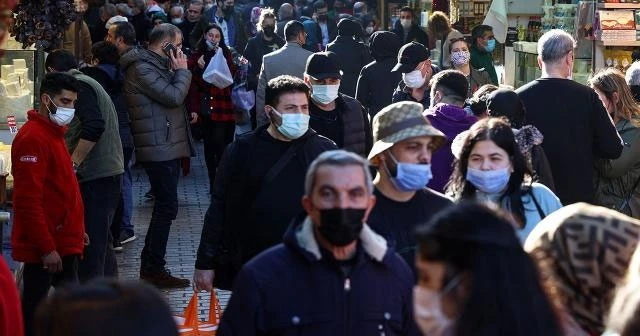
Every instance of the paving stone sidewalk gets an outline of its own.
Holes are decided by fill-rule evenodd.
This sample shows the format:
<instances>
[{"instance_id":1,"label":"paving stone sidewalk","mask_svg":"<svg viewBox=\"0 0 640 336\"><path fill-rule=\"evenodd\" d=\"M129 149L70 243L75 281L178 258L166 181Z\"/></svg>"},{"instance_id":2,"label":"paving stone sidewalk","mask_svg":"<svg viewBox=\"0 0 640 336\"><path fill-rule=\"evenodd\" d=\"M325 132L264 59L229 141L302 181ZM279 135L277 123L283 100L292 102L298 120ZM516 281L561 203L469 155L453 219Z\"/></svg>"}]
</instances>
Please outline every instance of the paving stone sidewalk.
<instances>
[{"instance_id":1,"label":"paving stone sidewalk","mask_svg":"<svg viewBox=\"0 0 640 336\"><path fill-rule=\"evenodd\" d=\"M191 173L187 176L181 176L178 187L179 213L171 228L166 254L167 266L173 275L192 279L197 250L203 223L203 219L210 202L208 177L201 143L197 143L198 156L191 159ZM125 245L123 252L118 254L118 262L121 279L139 280L140 256L152 211L153 202L146 199L144 195L149 189L148 177L142 168L135 168L132 172L133 186L133 198L134 206L132 219L138 239ZM182 313L193 293L193 288L181 289L163 290L174 313ZM199 297L200 314L203 318L209 305L209 295L203 292ZM218 291L218 297L222 307L225 308L230 295L229 291Z\"/></svg>"}]
</instances>

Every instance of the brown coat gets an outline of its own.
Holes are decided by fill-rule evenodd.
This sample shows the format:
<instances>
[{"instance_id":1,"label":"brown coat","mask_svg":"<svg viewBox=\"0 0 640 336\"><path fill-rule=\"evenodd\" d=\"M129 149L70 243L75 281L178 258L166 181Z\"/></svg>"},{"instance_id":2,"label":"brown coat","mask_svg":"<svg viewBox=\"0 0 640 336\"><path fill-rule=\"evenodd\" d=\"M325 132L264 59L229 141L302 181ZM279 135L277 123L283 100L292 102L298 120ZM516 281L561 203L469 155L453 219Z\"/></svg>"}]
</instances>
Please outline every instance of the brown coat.
<instances>
[{"instance_id":1,"label":"brown coat","mask_svg":"<svg viewBox=\"0 0 640 336\"><path fill-rule=\"evenodd\" d=\"M82 20L78 20L69 25L64 34L62 49L69 51L73 54L78 62L90 63L92 56L91 50L92 44L90 33L87 24ZM79 26L80 28L79 32L76 31Z\"/></svg>"}]
</instances>

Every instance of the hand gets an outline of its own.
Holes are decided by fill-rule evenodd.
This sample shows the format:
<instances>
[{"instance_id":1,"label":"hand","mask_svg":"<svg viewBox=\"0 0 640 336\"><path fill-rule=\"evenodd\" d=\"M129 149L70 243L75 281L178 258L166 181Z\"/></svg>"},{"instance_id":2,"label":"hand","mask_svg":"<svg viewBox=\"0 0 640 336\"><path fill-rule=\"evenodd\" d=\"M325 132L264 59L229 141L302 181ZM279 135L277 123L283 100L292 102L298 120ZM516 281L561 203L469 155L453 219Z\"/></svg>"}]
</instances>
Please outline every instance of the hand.
<instances>
[{"instance_id":1,"label":"hand","mask_svg":"<svg viewBox=\"0 0 640 336\"><path fill-rule=\"evenodd\" d=\"M50 253L42 257L43 264L43 268L49 272L50 273L58 273L62 271L63 270L61 257L60 257L58 253L55 250Z\"/></svg>"},{"instance_id":2,"label":"hand","mask_svg":"<svg viewBox=\"0 0 640 336\"><path fill-rule=\"evenodd\" d=\"M87 233L84 233L84 238L83 236L84 241L84 245L86 246L90 245L90 241L89 237Z\"/></svg>"},{"instance_id":3,"label":"hand","mask_svg":"<svg viewBox=\"0 0 640 336\"><path fill-rule=\"evenodd\" d=\"M185 56L179 48L176 52L172 51L170 53L170 57L171 65L174 70L181 69L187 69L187 61L186 54Z\"/></svg>"},{"instance_id":4,"label":"hand","mask_svg":"<svg viewBox=\"0 0 640 336\"><path fill-rule=\"evenodd\" d=\"M203 54L197 61L198 66L202 69L203 69L205 65L204 56Z\"/></svg>"},{"instance_id":5,"label":"hand","mask_svg":"<svg viewBox=\"0 0 640 336\"><path fill-rule=\"evenodd\" d=\"M194 279L195 289L197 292L204 291L210 292L213 288L213 281L215 277L215 273L214 270L203 270L195 269L194 274Z\"/></svg>"},{"instance_id":6,"label":"hand","mask_svg":"<svg viewBox=\"0 0 640 336\"><path fill-rule=\"evenodd\" d=\"M194 124L197 123L198 119L198 114L195 112L191 112L190 114L191 118L190 120L190 124Z\"/></svg>"}]
</instances>

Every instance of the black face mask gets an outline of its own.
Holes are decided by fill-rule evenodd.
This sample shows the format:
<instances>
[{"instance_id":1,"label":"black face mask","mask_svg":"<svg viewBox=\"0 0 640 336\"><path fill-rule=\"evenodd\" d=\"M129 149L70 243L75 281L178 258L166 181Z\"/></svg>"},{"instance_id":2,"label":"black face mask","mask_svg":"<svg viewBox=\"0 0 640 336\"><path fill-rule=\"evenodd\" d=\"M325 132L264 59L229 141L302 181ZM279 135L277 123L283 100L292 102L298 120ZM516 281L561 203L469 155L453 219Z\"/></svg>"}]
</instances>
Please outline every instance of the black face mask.
<instances>
[{"instance_id":1,"label":"black face mask","mask_svg":"<svg viewBox=\"0 0 640 336\"><path fill-rule=\"evenodd\" d=\"M324 22L328 20L328 15L326 14L321 14L323 15L318 15L318 20Z\"/></svg>"},{"instance_id":2,"label":"black face mask","mask_svg":"<svg viewBox=\"0 0 640 336\"><path fill-rule=\"evenodd\" d=\"M224 16L228 16L232 14L233 14L234 10L234 6L230 6L226 7L223 7L223 13L226 15Z\"/></svg>"},{"instance_id":3,"label":"black face mask","mask_svg":"<svg viewBox=\"0 0 640 336\"><path fill-rule=\"evenodd\" d=\"M330 209L320 209L320 222L319 233L332 245L340 247L348 245L357 239L363 227L363 220L366 210L367 209L343 208L334 208Z\"/></svg>"},{"instance_id":4,"label":"black face mask","mask_svg":"<svg viewBox=\"0 0 640 336\"><path fill-rule=\"evenodd\" d=\"M265 36L270 37L274 36L275 31L275 27L269 26L265 27L263 27L263 32Z\"/></svg>"}]
</instances>

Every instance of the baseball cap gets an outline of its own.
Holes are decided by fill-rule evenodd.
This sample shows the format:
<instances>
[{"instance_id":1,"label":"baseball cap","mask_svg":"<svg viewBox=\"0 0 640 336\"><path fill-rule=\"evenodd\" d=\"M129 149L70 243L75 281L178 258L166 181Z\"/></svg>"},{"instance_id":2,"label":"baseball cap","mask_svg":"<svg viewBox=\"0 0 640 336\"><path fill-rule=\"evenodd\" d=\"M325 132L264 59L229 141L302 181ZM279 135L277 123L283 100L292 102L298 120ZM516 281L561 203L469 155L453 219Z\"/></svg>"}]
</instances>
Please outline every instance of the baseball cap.
<instances>
[{"instance_id":1,"label":"baseball cap","mask_svg":"<svg viewBox=\"0 0 640 336\"><path fill-rule=\"evenodd\" d=\"M422 115L423 109L422 104L408 101L403 101L392 104L384 108L378 113L374 117L372 124L374 144L368 156L369 160L393 146L394 144L407 139L420 136L429 136L433 137L434 148L438 148L445 142L446 138L443 133L431 125L427 119Z\"/></svg>"},{"instance_id":2,"label":"baseball cap","mask_svg":"<svg viewBox=\"0 0 640 336\"><path fill-rule=\"evenodd\" d=\"M340 69L336 54L332 52L320 52L310 55L307 59L305 73L316 80L322 80L328 78L336 78L341 79L343 73Z\"/></svg>"},{"instance_id":3,"label":"baseball cap","mask_svg":"<svg viewBox=\"0 0 640 336\"><path fill-rule=\"evenodd\" d=\"M403 73L407 73L412 71L416 68L419 63L429 59L430 55L430 50L423 45L417 42L411 42L402 46L398 54L398 62L391 71L394 72L399 71Z\"/></svg>"}]
</instances>

